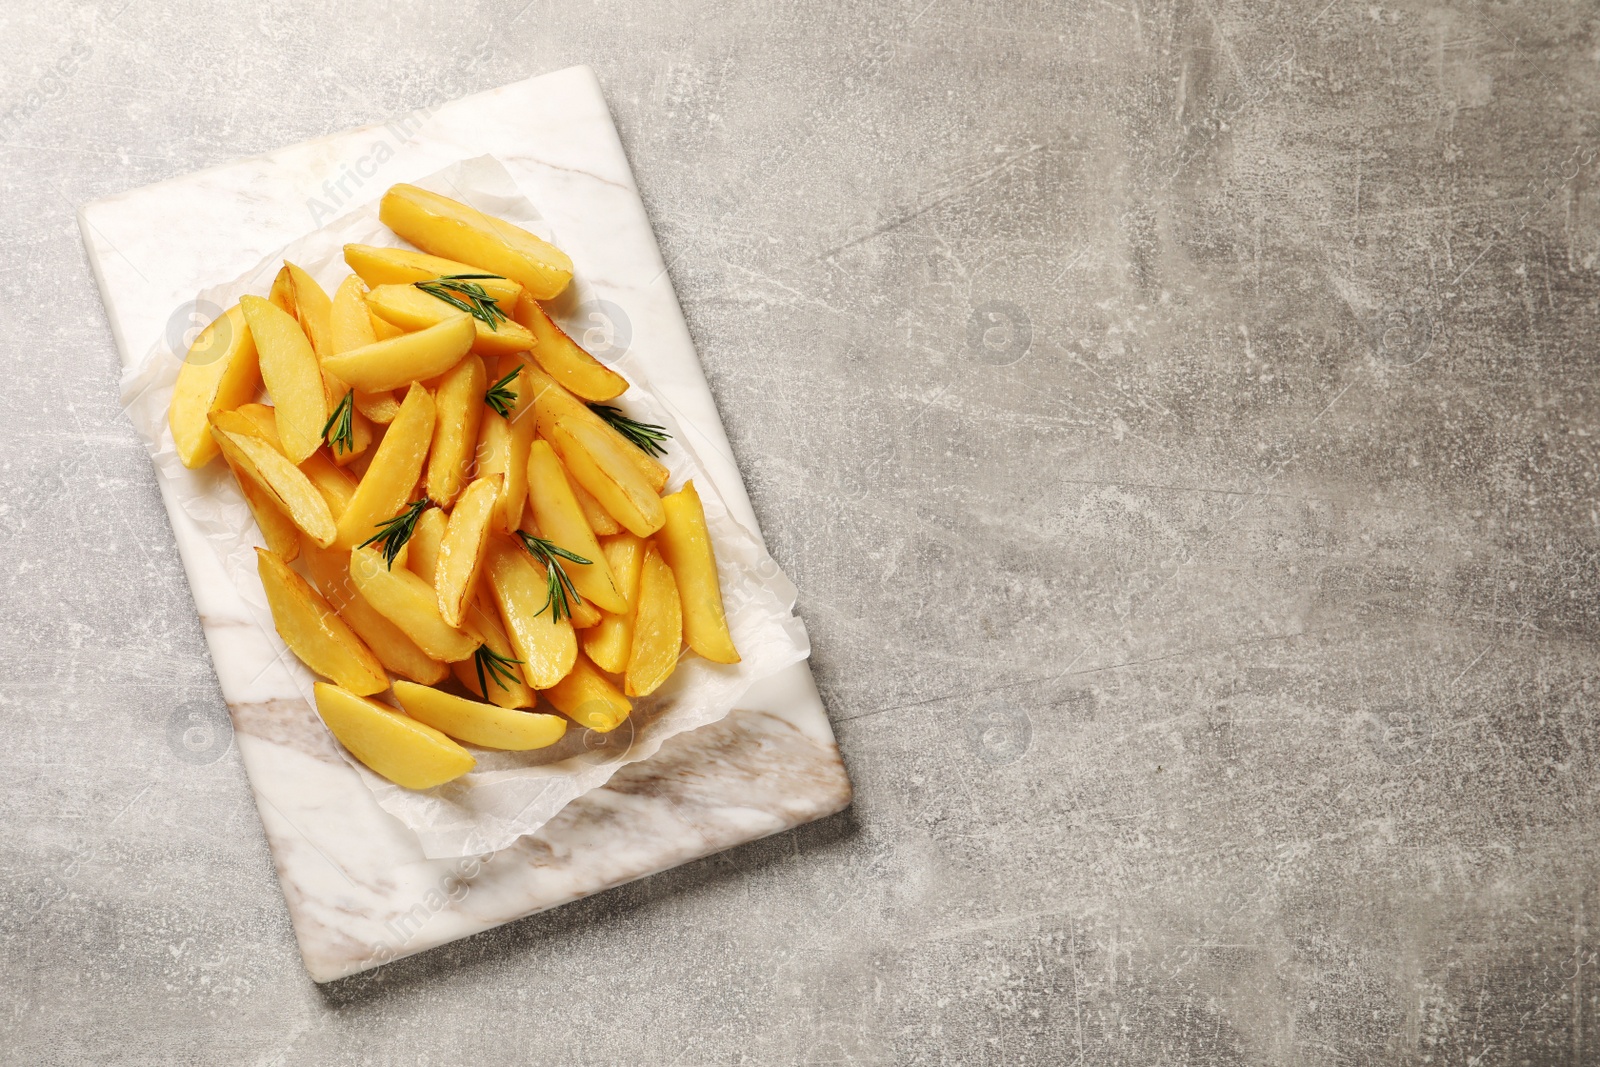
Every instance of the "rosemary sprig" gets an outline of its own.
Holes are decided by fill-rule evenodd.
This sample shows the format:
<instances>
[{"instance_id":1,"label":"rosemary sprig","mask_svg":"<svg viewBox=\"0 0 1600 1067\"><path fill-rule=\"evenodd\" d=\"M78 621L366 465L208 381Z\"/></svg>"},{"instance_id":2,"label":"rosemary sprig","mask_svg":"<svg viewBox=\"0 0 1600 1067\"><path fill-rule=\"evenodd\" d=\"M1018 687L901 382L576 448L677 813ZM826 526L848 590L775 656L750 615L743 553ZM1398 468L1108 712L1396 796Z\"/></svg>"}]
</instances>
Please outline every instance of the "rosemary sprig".
<instances>
[{"instance_id":1,"label":"rosemary sprig","mask_svg":"<svg viewBox=\"0 0 1600 1067\"><path fill-rule=\"evenodd\" d=\"M551 542L517 529L516 536L531 555L545 566L547 574L547 601L535 614L542 614L546 607L551 608L554 622L571 616L572 601L583 602L566 572L561 561L565 560L586 566L590 561Z\"/></svg>"},{"instance_id":2,"label":"rosemary sprig","mask_svg":"<svg viewBox=\"0 0 1600 1067\"><path fill-rule=\"evenodd\" d=\"M426 496L411 503L396 516L379 524L377 533L359 545L364 548L377 542L388 568L392 569L393 563L400 551L411 538L420 515L432 503Z\"/></svg>"},{"instance_id":3,"label":"rosemary sprig","mask_svg":"<svg viewBox=\"0 0 1600 1067\"><path fill-rule=\"evenodd\" d=\"M503 417L509 417L511 408L517 402L518 392L508 386L519 376L520 365L489 387L484 396L485 403Z\"/></svg>"},{"instance_id":4,"label":"rosemary sprig","mask_svg":"<svg viewBox=\"0 0 1600 1067\"><path fill-rule=\"evenodd\" d=\"M516 676L510 666L524 663L521 659L500 655L486 645L480 645L473 657L481 694L485 700L490 699L487 679L492 678L499 687L508 691Z\"/></svg>"},{"instance_id":5,"label":"rosemary sprig","mask_svg":"<svg viewBox=\"0 0 1600 1067\"><path fill-rule=\"evenodd\" d=\"M497 330L500 323L508 321L508 317L481 285L476 284L475 280L496 279L502 276L490 274L459 274L441 276L440 278L412 283L415 287L471 315L493 330Z\"/></svg>"},{"instance_id":6,"label":"rosemary sprig","mask_svg":"<svg viewBox=\"0 0 1600 1067\"><path fill-rule=\"evenodd\" d=\"M666 456L666 448L659 443L671 439L662 426L638 422L625 415L620 409L605 404L589 403L588 407L625 438L649 456Z\"/></svg>"},{"instance_id":7,"label":"rosemary sprig","mask_svg":"<svg viewBox=\"0 0 1600 1067\"><path fill-rule=\"evenodd\" d=\"M346 392L322 428L322 437L336 454L353 450L353 423L354 399L353 390Z\"/></svg>"}]
</instances>

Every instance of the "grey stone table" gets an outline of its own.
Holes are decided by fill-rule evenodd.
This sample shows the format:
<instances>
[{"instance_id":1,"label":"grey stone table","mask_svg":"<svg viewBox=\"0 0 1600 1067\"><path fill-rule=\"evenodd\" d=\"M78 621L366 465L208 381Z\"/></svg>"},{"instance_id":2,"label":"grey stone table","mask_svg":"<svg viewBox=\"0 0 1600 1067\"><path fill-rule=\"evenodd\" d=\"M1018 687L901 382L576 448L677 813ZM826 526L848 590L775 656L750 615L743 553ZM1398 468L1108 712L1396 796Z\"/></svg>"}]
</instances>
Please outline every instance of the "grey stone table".
<instances>
[{"instance_id":1,"label":"grey stone table","mask_svg":"<svg viewBox=\"0 0 1600 1067\"><path fill-rule=\"evenodd\" d=\"M3 6L4 208L0 690L7 740L0 800L0 1058L17 1063L284 1064L616 1063L1573 1064L1600 1062L1596 641L1600 638L1600 404L1593 336L1600 311L1600 47L1594 5L1110 0L1069 4L538 2L310 4L47 0ZM76 205L106 194L582 61L596 68L610 99L772 550L800 585L818 674L859 794L846 814L327 988L303 975L240 764L216 718L221 703L147 459L117 409L113 348L72 218Z\"/></svg>"}]
</instances>

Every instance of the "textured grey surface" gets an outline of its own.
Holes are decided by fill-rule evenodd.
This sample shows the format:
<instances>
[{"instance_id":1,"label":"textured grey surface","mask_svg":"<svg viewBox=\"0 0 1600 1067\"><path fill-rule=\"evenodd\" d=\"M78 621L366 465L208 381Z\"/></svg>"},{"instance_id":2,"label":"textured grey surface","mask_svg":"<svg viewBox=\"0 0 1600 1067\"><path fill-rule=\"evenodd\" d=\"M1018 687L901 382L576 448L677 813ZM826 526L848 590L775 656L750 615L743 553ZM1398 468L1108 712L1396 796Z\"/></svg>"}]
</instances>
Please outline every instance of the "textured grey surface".
<instances>
[{"instance_id":1,"label":"textured grey surface","mask_svg":"<svg viewBox=\"0 0 1600 1067\"><path fill-rule=\"evenodd\" d=\"M1114 0L1068 5L634 3L331 4L63 3L5 4L0 139L4 159L0 540L5 556L0 692L8 739L0 798L0 1057L15 1063L678 1063L1571 1064L1600 1062L1597 738L1596 270L1600 267L1600 41L1594 4L1461 5ZM582 61L603 81L771 546L801 587L818 673L858 790L853 812L321 990L304 978L237 755L204 729L221 703L147 460L116 407L114 353L71 213L96 197Z\"/></svg>"}]
</instances>

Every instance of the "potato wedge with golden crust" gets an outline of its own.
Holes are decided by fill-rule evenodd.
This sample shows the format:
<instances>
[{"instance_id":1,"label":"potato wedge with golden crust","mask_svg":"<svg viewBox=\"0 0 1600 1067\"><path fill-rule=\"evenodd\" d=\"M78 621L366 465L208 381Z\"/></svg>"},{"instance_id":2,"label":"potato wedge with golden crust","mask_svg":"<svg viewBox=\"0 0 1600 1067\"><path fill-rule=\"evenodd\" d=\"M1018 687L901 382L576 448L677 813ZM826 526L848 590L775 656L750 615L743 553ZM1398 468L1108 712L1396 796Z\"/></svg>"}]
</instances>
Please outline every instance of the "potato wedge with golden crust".
<instances>
[{"instance_id":1,"label":"potato wedge with golden crust","mask_svg":"<svg viewBox=\"0 0 1600 1067\"><path fill-rule=\"evenodd\" d=\"M415 285L382 285L372 289L366 298L368 305L377 316L407 331L422 330L461 313L461 309L443 298ZM486 307L484 312L498 321L492 325L474 316L476 336L471 350L485 356L511 355L529 350L535 343L534 335L517 322L502 316L490 293L484 292L493 311ZM425 286L478 286L477 281L437 280L421 283ZM470 304L469 294L454 293L457 300Z\"/></svg>"},{"instance_id":2,"label":"potato wedge with golden crust","mask_svg":"<svg viewBox=\"0 0 1600 1067\"><path fill-rule=\"evenodd\" d=\"M298 466L326 500L335 522L341 517L353 496L357 483L354 477L333 462L325 447L314 453ZM240 405L236 411L250 420L259 435L281 451L281 446L276 433L276 416L272 406L255 403ZM293 555L283 557L292 561Z\"/></svg>"},{"instance_id":3,"label":"potato wedge with golden crust","mask_svg":"<svg viewBox=\"0 0 1600 1067\"><path fill-rule=\"evenodd\" d=\"M189 348L177 378L168 412L169 424L180 460L190 469L198 469L218 454L218 447L211 434L207 415L217 411L231 410L253 399L260 387L261 380L256 347L241 308L236 304L206 326Z\"/></svg>"},{"instance_id":4,"label":"potato wedge with golden crust","mask_svg":"<svg viewBox=\"0 0 1600 1067\"><path fill-rule=\"evenodd\" d=\"M300 469L322 494L336 523L341 518L354 496L358 483L356 479L332 460L325 449L320 449L300 465Z\"/></svg>"},{"instance_id":5,"label":"potato wedge with golden crust","mask_svg":"<svg viewBox=\"0 0 1600 1067\"><path fill-rule=\"evenodd\" d=\"M571 670L576 657L576 641L571 622L565 618L557 620L550 604L545 569L521 548L505 538L493 537L487 550L484 572L528 684L535 689L543 689L555 684Z\"/></svg>"},{"instance_id":6,"label":"potato wedge with golden crust","mask_svg":"<svg viewBox=\"0 0 1600 1067\"><path fill-rule=\"evenodd\" d=\"M281 295L289 303L285 309L296 318L309 339L322 367L328 409L331 417L323 435L335 464L346 466L365 453L371 445L373 434L370 421L356 408L345 412L341 407L351 388L326 368L326 359L338 351L332 324L332 301L316 280L295 264L286 261L280 276L288 278ZM274 293L281 289L275 282Z\"/></svg>"},{"instance_id":7,"label":"potato wedge with golden crust","mask_svg":"<svg viewBox=\"0 0 1600 1067\"><path fill-rule=\"evenodd\" d=\"M373 329L376 340L381 341L396 338L404 335L405 331L372 313L369 308L370 323Z\"/></svg>"},{"instance_id":8,"label":"potato wedge with golden crust","mask_svg":"<svg viewBox=\"0 0 1600 1067\"><path fill-rule=\"evenodd\" d=\"M388 425L398 413L400 404L393 391L381 391L373 392L358 389L354 390L356 407L370 422L380 425Z\"/></svg>"},{"instance_id":9,"label":"potato wedge with golden crust","mask_svg":"<svg viewBox=\"0 0 1600 1067\"><path fill-rule=\"evenodd\" d=\"M359 276L353 274L342 280L331 299L329 311L330 345L329 355L344 353L375 343L378 339L372 326L372 317L365 300L368 289Z\"/></svg>"},{"instance_id":10,"label":"potato wedge with golden crust","mask_svg":"<svg viewBox=\"0 0 1600 1067\"><path fill-rule=\"evenodd\" d=\"M455 200L405 183L391 186L380 202L380 220L402 238L430 254L456 260L483 270L472 273L495 273L517 282L537 299L550 299L564 290L572 277L573 261L557 247L509 222L489 216Z\"/></svg>"},{"instance_id":11,"label":"potato wedge with golden crust","mask_svg":"<svg viewBox=\"0 0 1600 1067\"><path fill-rule=\"evenodd\" d=\"M286 260L280 274L287 277L286 294L290 303L284 309L296 318L320 359L334 353L331 319L331 299L323 288L303 269Z\"/></svg>"},{"instance_id":12,"label":"potato wedge with golden crust","mask_svg":"<svg viewBox=\"0 0 1600 1067\"><path fill-rule=\"evenodd\" d=\"M528 495L528 457L537 432L537 423L530 409L514 415L507 420L508 430L506 445L506 471L496 512L495 520L499 531L507 533L514 531L524 514Z\"/></svg>"},{"instance_id":13,"label":"potato wedge with golden crust","mask_svg":"<svg viewBox=\"0 0 1600 1067\"><path fill-rule=\"evenodd\" d=\"M604 613L588 602L580 598L569 604L570 620L574 631L583 631L598 625L602 620Z\"/></svg>"},{"instance_id":14,"label":"potato wedge with golden crust","mask_svg":"<svg viewBox=\"0 0 1600 1067\"><path fill-rule=\"evenodd\" d=\"M335 350L331 321L332 303L325 291L305 270L286 260L274 281L268 301L294 318L309 341L321 367L327 409L331 416L322 429L322 439L328 446L334 462L341 466L349 465L365 453L371 445L373 435L370 422L357 410L346 412L340 407L350 388L328 372L322 362Z\"/></svg>"},{"instance_id":15,"label":"potato wedge with golden crust","mask_svg":"<svg viewBox=\"0 0 1600 1067\"><path fill-rule=\"evenodd\" d=\"M265 549L258 549L258 571L279 635L300 660L313 671L361 695L381 692L389 686L389 680L377 658L338 615L332 606L281 559Z\"/></svg>"},{"instance_id":16,"label":"potato wedge with golden crust","mask_svg":"<svg viewBox=\"0 0 1600 1067\"><path fill-rule=\"evenodd\" d=\"M649 544L641 568L638 602L635 611L633 642L625 677L624 692L631 697L645 696L653 692L673 674L680 657L682 630L681 604L675 578L654 544Z\"/></svg>"},{"instance_id":17,"label":"potato wedge with golden crust","mask_svg":"<svg viewBox=\"0 0 1600 1067\"><path fill-rule=\"evenodd\" d=\"M684 640L691 649L712 662L728 664L741 662L728 628L715 558L702 503L691 479L681 490L662 499L666 520L654 540L676 579L682 607Z\"/></svg>"},{"instance_id":18,"label":"potato wedge with golden crust","mask_svg":"<svg viewBox=\"0 0 1600 1067\"><path fill-rule=\"evenodd\" d=\"M453 317L418 332L406 334L333 356L326 361L328 371L358 389L373 392L397 388L438 376L457 364L468 353L475 335L472 316L459 312Z\"/></svg>"},{"instance_id":19,"label":"potato wedge with golden crust","mask_svg":"<svg viewBox=\"0 0 1600 1067\"><path fill-rule=\"evenodd\" d=\"M442 617L451 625L461 626L467 609L476 594L490 538L499 489L496 477L476 479L461 495L449 518L440 547L433 581Z\"/></svg>"},{"instance_id":20,"label":"potato wedge with golden crust","mask_svg":"<svg viewBox=\"0 0 1600 1067\"><path fill-rule=\"evenodd\" d=\"M225 458L263 535L269 549L286 562L293 562L300 554L300 543L304 535L257 480L244 476L235 464ZM237 432L253 432L281 452L276 430L275 413L270 406L253 402L238 405L224 423ZM310 472L321 467L316 461L322 454L320 450L299 467L316 486L317 480ZM333 502L324 490L323 496L336 520L338 513ZM332 463L324 458L323 465L335 469Z\"/></svg>"},{"instance_id":21,"label":"potato wedge with golden crust","mask_svg":"<svg viewBox=\"0 0 1600 1067\"><path fill-rule=\"evenodd\" d=\"M546 699L559 710L579 724L600 733L610 732L626 720L631 710L631 702L588 658L579 654L571 672L557 684L543 692Z\"/></svg>"},{"instance_id":22,"label":"potato wedge with golden crust","mask_svg":"<svg viewBox=\"0 0 1600 1067\"><path fill-rule=\"evenodd\" d=\"M374 344L379 339L373 327L373 317L365 301L367 287L357 275L350 275L341 282L332 299L330 308L331 354L339 354ZM399 402L390 391L371 392L355 390L356 409L371 422L387 425L398 412Z\"/></svg>"},{"instance_id":23,"label":"potato wedge with golden crust","mask_svg":"<svg viewBox=\"0 0 1600 1067\"><path fill-rule=\"evenodd\" d=\"M435 594L431 585L403 566L388 567L379 552L371 548L356 548L351 552L350 574L357 590L377 611L396 625L430 657L449 663L471 657L478 645L469 635L445 623L438 611Z\"/></svg>"},{"instance_id":24,"label":"potato wedge with golden crust","mask_svg":"<svg viewBox=\"0 0 1600 1067\"><path fill-rule=\"evenodd\" d=\"M627 453L636 450L613 433L599 431L590 423L579 418L558 416L546 437L557 453L567 471L623 526L638 536L647 537L660 528L666 519L658 493L644 478Z\"/></svg>"},{"instance_id":25,"label":"potato wedge with golden crust","mask_svg":"<svg viewBox=\"0 0 1600 1067\"><path fill-rule=\"evenodd\" d=\"M591 530L598 536L612 535L622 531L622 527L599 503L588 491L571 478L570 472L566 472L563 464L563 472Z\"/></svg>"},{"instance_id":26,"label":"potato wedge with golden crust","mask_svg":"<svg viewBox=\"0 0 1600 1067\"><path fill-rule=\"evenodd\" d=\"M532 347L532 356L542 369L569 391L585 401L601 402L613 399L627 390L629 384L623 376L610 369L581 347L554 322L536 300L523 291L512 314L515 321L529 333L536 343Z\"/></svg>"},{"instance_id":27,"label":"potato wedge with golden crust","mask_svg":"<svg viewBox=\"0 0 1600 1067\"><path fill-rule=\"evenodd\" d=\"M556 420L565 417L585 422L598 432L613 439L631 464L657 494L669 480L668 468L632 444L602 418L538 367L529 365L522 379L530 388L539 425L539 434L549 439Z\"/></svg>"},{"instance_id":28,"label":"potato wedge with golden crust","mask_svg":"<svg viewBox=\"0 0 1600 1067\"><path fill-rule=\"evenodd\" d=\"M421 474L423 464L433 437L436 406L428 389L413 383L398 414L380 443L346 510L339 520L337 543L344 548L351 548L373 536L382 523L392 518L407 504Z\"/></svg>"},{"instance_id":29,"label":"potato wedge with golden crust","mask_svg":"<svg viewBox=\"0 0 1600 1067\"><path fill-rule=\"evenodd\" d=\"M468 699L400 680L393 685L396 698L409 715L459 740L485 748L510 751L528 751L547 747L562 738L567 730L566 720L557 715L508 710L497 706Z\"/></svg>"},{"instance_id":30,"label":"potato wedge with golden crust","mask_svg":"<svg viewBox=\"0 0 1600 1067\"><path fill-rule=\"evenodd\" d=\"M479 592L468 605L465 625L472 628L484 641L471 659L456 662L452 667L457 679L473 694L504 708L532 707L538 701L535 692L528 686L520 668L520 662L506 630L486 580L481 583ZM489 692L484 694L484 682Z\"/></svg>"},{"instance_id":31,"label":"potato wedge with golden crust","mask_svg":"<svg viewBox=\"0 0 1600 1067\"><path fill-rule=\"evenodd\" d=\"M323 443L322 432L330 414L320 364L309 340L297 321L285 311L263 298L247 295L241 298L240 305L257 348L262 379L273 399L278 433L285 455L294 463L300 463Z\"/></svg>"},{"instance_id":32,"label":"potato wedge with golden crust","mask_svg":"<svg viewBox=\"0 0 1600 1067\"><path fill-rule=\"evenodd\" d=\"M299 557L302 533L257 480L241 473L235 465L224 457L226 464L234 477L269 550L288 563Z\"/></svg>"},{"instance_id":33,"label":"potato wedge with golden crust","mask_svg":"<svg viewBox=\"0 0 1600 1067\"><path fill-rule=\"evenodd\" d=\"M447 665L429 656L398 627L378 612L357 590L349 571L349 552L335 548L321 549L307 539L304 545L304 557L318 589L339 615L366 644L386 670L421 684L434 685L444 680L449 672Z\"/></svg>"},{"instance_id":34,"label":"potato wedge with golden crust","mask_svg":"<svg viewBox=\"0 0 1600 1067\"><path fill-rule=\"evenodd\" d=\"M481 413L477 443L474 448L473 478L496 476L504 478L508 468L510 431L507 421L495 411L486 410Z\"/></svg>"},{"instance_id":35,"label":"potato wedge with golden crust","mask_svg":"<svg viewBox=\"0 0 1600 1067\"><path fill-rule=\"evenodd\" d=\"M249 418L237 412L219 412L210 416L215 439L237 474L253 480L291 521L320 545L330 544L337 529L330 508L321 493L305 475L267 440L258 434Z\"/></svg>"},{"instance_id":36,"label":"potato wedge with golden crust","mask_svg":"<svg viewBox=\"0 0 1600 1067\"><path fill-rule=\"evenodd\" d=\"M316 683L315 692L318 713L336 739L365 766L394 783L408 789L423 790L442 785L472 770L476 760L468 751L436 729L380 703L332 685Z\"/></svg>"},{"instance_id":37,"label":"potato wedge with golden crust","mask_svg":"<svg viewBox=\"0 0 1600 1067\"><path fill-rule=\"evenodd\" d=\"M565 568L579 594L598 609L612 613L626 611L627 601L619 589L604 554L569 484L560 460L549 443L543 439L532 442L527 465L529 505L541 536L587 560L588 564L569 563Z\"/></svg>"},{"instance_id":38,"label":"potato wedge with golden crust","mask_svg":"<svg viewBox=\"0 0 1600 1067\"><path fill-rule=\"evenodd\" d=\"M427 508L418 517L407 545L409 552L406 568L433 587L435 579L442 542L447 528L447 520L445 512L437 508Z\"/></svg>"},{"instance_id":39,"label":"potato wedge with golden crust","mask_svg":"<svg viewBox=\"0 0 1600 1067\"><path fill-rule=\"evenodd\" d=\"M236 414L245 418L254 431L255 435L265 439L281 452L283 447L277 433L276 410L270 405L254 402L239 405L233 409ZM244 424L240 423L233 427L244 433Z\"/></svg>"},{"instance_id":40,"label":"potato wedge with golden crust","mask_svg":"<svg viewBox=\"0 0 1600 1067\"><path fill-rule=\"evenodd\" d=\"M513 531L522 516L526 495L526 455L538 428L531 416L532 400L526 377L528 365L519 358L500 358L497 368L489 363L493 383L482 412L476 459L475 477L499 475L503 478L495 516L495 527L505 534ZM498 400L492 407L487 402L491 397Z\"/></svg>"},{"instance_id":41,"label":"potato wedge with golden crust","mask_svg":"<svg viewBox=\"0 0 1600 1067\"><path fill-rule=\"evenodd\" d=\"M347 243L344 247L344 258L347 264L368 286L406 284L462 274L485 274L482 268L414 250ZM523 290L521 285L507 278L497 275L472 280L483 288L505 313L510 314Z\"/></svg>"},{"instance_id":42,"label":"potato wedge with golden crust","mask_svg":"<svg viewBox=\"0 0 1600 1067\"><path fill-rule=\"evenodd\" d=\"M488 384L484 361L477 355L468 355L439 379L434 395L437 413L433 441L427 462L425 484L429 498L442 507L451 507L467 480L485 408L484 395Z\"/></svg>"},{"instance_id":43,"label":"potato wedge with golden crust","mask_svg":"<svg viewBox=\"0 0 1600 1067\"><path fill-rule=\"evenodd\" d=\"M619 533L601 538L601 550L611 569L615 581L626 602L623 612L605 614L595 627L585 632L582 642L585 654L600 668L613 674L622 674L626 669L632 646L634 608L637 601L640 574L647 542L624 530Z\"/></svg>"}]
</instances>

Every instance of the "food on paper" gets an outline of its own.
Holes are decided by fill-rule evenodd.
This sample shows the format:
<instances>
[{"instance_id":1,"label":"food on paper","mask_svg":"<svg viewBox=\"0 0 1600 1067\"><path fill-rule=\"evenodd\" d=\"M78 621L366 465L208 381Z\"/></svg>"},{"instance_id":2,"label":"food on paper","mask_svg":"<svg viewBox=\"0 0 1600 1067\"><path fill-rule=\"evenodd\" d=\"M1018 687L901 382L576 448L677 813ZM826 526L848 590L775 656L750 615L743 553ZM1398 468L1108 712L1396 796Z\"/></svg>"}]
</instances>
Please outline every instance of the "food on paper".
<instances>
[{"instance_id":1,"label":"food on paper","mask_svg":"<svg viewBox=\"0 0 1600 1067\"><path fill-rule=\"evenodd\" d=\"M381 664L373 653L338 615L326 600L282 560L268 550L258 549L258 570L278 632L290 649L313 671L360 695L369 695L383 691L389 684Z\"/></svg>"},{"instance_id":2,"label":"food on paper","mask_svg":"<svg viewBox=\"0 0 1600 1067\"><path fill-rule=\"evenodd\" d=\"M433 727L378 702L331 684L318 682L315 688L318 713L338 741L370 769L403 787L421 790L444 784L470 771L477 764L471 753Z\"/></svg>"},{"instance_id":3,"label":"food on paper","mask_svg":"<svg viewBox=\"0 0 1600 1067\"><path fill-rule=\"evenodd\" d=\"M647 547L641 567L638 601L635 608L633 636L629 660L625 672L625 695L632 697L645 696L655 691L675 670L682 641L682 619L680 598L675 579L655 545Z\"/></svg>"},{"instance_id":4,"label":"food on paper","mask_svg":"<svg viewBox=\"0 0 1600 1067\"><path fill-rule=\"evenodd\" d=\"M573 263L564 252L528 231L446 197L408 184L397 184L388 191L380 203L380 219L398 235L428 253L453 259L475 268L474 272L502 276L518 283L535 299L548 300L562 293L572 277Z\"/></svg>"},{"instance_id":5,"label":"food on paper","mask_svg":"<svg viewBox=\"0 0 1600 1067\"><path fill-rule=\"evenodd\" d=\"M522 712L468 699L436 689L401 680L394 683L394 696L409 715L460 741L486 748L517 751L532 750L547 747L563 737L567 728L567 720L560 715Z\"/></svg>"},{"instance_id":6,"label":"food on paper","mask_svg":"<svg viewBox=\"0 0 1600 1067\"><path fill-rule=\"evenodd\" d=\"M570 258L530 232L434 193L401 184L385 194L379 217L419 250L351 244L343 252L353 272L329 290L294 263L285 263L265 296L246 295L198 334L178 377L167 415L179 458L194 470L221 456L237 481L268 547L257 550L258 575L283 643L317 676L316 703L323 722L355 759L405 789L429 789L467 774L477 762L465 745L510 751L545 749L576 728L608 734L629 721L634 699L658 691L688 653L719 663L740 662L727 622L706 515L692 482L667 497L667 432L626 413L628 381L561 329L541 303L563 292L573 275Z\"/></svg>"},{"instance_id":7,"label":"food on paper","mask_svg":"<svg viewBox=\"0 0 1600 1067\"><path fill-rule=\"evenodd\" d=\"M656 539L656 544L675 579L680 596L684 639L691 649L707 659L719 663L737 663L740 659L729 631L714 556L702 503L691 479L679 492L662 499L666 520Z\"/></svg>"},{"instance_id":8,"label":"food on paper","mask_svg":"<svg viewBox=\"0 0 1600 1067\"><path fill-rule=\"evenodd\" d=\"M209 414L230 410L254 399L261 386L257 352L241 308L236 304L202 330L190 347L178 375L169 409L169 422L180 459L188 469L200 468L218 455L218 447L210 434Z\"/></svg>"}]
</instances>

